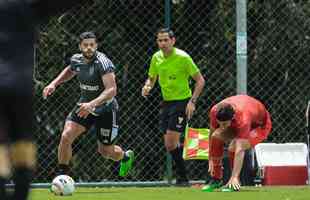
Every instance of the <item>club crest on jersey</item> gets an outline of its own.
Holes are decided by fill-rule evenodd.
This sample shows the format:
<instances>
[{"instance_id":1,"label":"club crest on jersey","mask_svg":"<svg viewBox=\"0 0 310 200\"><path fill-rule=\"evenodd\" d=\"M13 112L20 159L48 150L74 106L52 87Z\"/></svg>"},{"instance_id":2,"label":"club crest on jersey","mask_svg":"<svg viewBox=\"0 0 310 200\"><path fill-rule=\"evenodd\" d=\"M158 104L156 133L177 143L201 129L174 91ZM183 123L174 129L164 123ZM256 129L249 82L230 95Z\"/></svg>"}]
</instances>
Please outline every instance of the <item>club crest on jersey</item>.
<instances>
[{"instance_id":1,"label":"club crest on jersey","mask_svg":"<svg viewBox=\"0 0 310 200\"><path fill-rule=\"evenodd\" d=\"M178 117L178 124L181 124L183 122L184 118L182 117Z\"/></svg>"},{"instance_id":2,"label":"club crest on jersey","mask_svg":"<svg viewBox=\"0 0 310 200\"><path fill-rule=\"evenodd\" d=\"M78 66L76 69L77 72L80 72L80 68Z\"/></svg>"}]
</instances>

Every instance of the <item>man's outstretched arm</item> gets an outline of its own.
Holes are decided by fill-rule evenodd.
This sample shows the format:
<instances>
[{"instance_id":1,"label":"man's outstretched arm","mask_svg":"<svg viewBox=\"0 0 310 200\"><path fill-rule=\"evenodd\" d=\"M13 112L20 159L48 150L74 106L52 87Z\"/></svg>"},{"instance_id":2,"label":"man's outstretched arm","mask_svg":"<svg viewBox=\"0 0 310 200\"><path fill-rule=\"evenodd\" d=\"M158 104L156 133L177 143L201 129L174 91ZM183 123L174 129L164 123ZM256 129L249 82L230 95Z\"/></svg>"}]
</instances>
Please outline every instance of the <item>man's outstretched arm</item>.
<instances>
[{"instance_id":1,"label":"man's outstretched arm","mask_svg":"<svg viewBox=\"0 0 310 200\"><path fill-rule=\"evenodd\" d=\"M56 89L59 85L67 81L72 79L76 74L73 70L72 72L70 65L69 65L49 84L43 89L43 97L46 98L52 94Z\"/></svg>"}]
</instances>

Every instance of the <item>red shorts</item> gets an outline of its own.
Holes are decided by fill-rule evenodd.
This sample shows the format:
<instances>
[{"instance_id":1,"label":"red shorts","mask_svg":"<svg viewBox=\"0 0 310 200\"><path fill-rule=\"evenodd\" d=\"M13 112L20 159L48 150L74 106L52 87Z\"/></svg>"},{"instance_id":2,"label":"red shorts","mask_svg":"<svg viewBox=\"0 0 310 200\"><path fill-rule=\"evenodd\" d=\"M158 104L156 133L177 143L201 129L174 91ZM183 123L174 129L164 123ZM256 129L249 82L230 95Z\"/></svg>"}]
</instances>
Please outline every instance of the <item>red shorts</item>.
<instances>
[{"instance_id":1,"label":"red shorts","mask_svg":"<svg viewBox=\"0 0 310 200\"><path fill-rule=\"evenodd\" d=\"M266 122L264 127L259 127L250 131L248 139L252 147L253 147L259 143L266 139L271 132L272 128L272 124L270 116L270 115L267 111Z\"/></svg>"}]
</instances>

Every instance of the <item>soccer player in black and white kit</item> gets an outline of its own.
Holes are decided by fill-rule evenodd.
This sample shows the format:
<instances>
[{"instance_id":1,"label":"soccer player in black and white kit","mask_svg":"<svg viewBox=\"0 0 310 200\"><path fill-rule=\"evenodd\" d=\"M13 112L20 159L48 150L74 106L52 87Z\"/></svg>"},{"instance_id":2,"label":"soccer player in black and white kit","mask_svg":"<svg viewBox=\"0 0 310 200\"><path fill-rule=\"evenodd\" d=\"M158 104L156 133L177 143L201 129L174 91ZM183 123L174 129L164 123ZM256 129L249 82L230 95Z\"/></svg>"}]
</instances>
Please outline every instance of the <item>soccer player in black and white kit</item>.
<instances>
[{"instance_id":1,"label":"soccer player in black and white kit","mask_svg":"<svg viewBox=\"0 0 310 200\"><path fill-rule=\"evenodd\" d=\"M97 50L97 41L94 32L85 32L80 35L80 41L79 46L81 53L72 56L70 65L65 68L49 85L44 88L43 95L45 98L52 94L59 85L77 76L81 93L80 99L67 118L65 124L58 149L58 174L69 174L69 163L72 156L72 144L74 140L93 126L95 126L96 135L98 140L98 152L105 157L117 161L121 161L119 176L125 176L132 167L134 156L133 150L124 151L120 146L114 144L118 134L118 105L115 97L117 92L117 87L115 79L114 66L112 62L105 55Z\"/></svg>"},{"instance_id":2,"label":"soccer player in black and white kit","mask_svg":"<svg viewBox=\"0 0 310 200\"><path fill-rule=\"evenodd\" d=\"M36 148L33 141L32 134L33 113L32 108L33 87L32 86L32 74L34 62L33 58L35 35L35 28L39 23L43 23L49 16L61 13L75 5L90 0L68 0L64 1L60 0L0 0L0 200L26 200L28 195L29 188L32 177L32 172L36 163ZM13 180L15 184L15 189L13 194L10 198L5 189L5 184L11 173L11 168L13 168Z\"/></svg>"}]
</instances>

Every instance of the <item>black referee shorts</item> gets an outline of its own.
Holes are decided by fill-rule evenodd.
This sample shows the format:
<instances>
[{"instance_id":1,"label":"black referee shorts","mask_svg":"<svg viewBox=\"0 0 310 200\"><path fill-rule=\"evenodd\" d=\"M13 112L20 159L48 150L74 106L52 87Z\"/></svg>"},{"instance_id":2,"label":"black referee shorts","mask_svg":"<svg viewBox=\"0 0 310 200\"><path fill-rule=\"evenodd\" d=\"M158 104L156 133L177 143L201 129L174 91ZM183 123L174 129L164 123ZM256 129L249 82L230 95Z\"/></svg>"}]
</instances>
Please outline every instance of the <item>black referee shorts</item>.
<instances>
[{"instance_id":1,"label":"black referee shorts","mask_svg":"<svg viewBox=\"0 0 310 200\"><path fill-rule=\"evenodd\" d=\"M184 100L170 101L166 101L162 102L160 110L160 128L161 132L165 134L167 130L177 131L175 132L183 133L185 130L187 122L186 111L186 107L189 100L190 99L186 99Z\"/></svg>"},{"instance_id":2,"label":"black referee shorts","mask_svg":"<svg viewBox=\"0 0 310 200\"><path fill-rule=\"evenodd\" d=\"M9 90L6 88L0 88L0 143L15 142L19 140L31 140L33 136L33 117L34 119L32 104L32 100L33 98L32 93L30 88L28 92L24 92L28 90L25 88L23 92L13 90Z\"/></svg>"}]
</instances>

